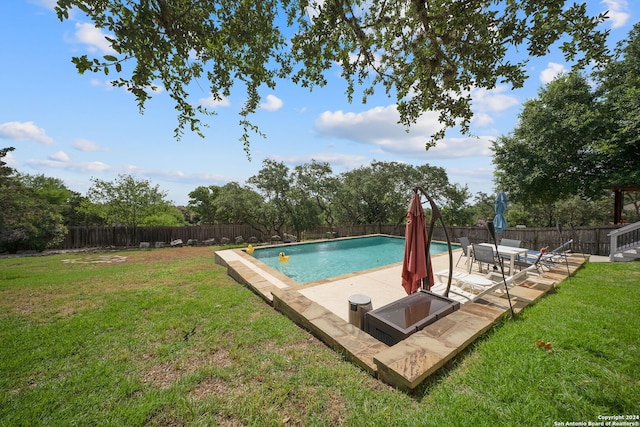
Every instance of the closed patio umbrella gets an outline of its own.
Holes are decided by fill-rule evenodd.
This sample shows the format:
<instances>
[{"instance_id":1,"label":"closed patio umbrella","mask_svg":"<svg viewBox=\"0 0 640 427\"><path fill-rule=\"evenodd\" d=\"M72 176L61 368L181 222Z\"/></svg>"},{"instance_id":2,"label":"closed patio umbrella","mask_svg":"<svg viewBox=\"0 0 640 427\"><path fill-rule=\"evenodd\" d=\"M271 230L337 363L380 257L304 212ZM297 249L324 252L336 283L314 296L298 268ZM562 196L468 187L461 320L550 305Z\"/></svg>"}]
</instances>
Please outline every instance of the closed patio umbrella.
<instances>
[{"instance_id":1,"label":"closed patio umbrella","mask_svg":"<svg viewBox=\"0 0 640 427\"><path fill-rule=\"evenodd\" d=\"M407 294L411 294L417 291L421 286L422 280L428 276L427 291L433 286L434 280L430 262L429 265L429 272L427 272L427 258L426 249L427 235L425 214L420 201L420 196L416 193L413 197L410 204L407 215L407 221L405 235L405 249L402 270L402 284Z\"/></svg>"},{"instance_id":2,"label":"closed patio umbrella","mask_svg":"<svg viewBox=\"0 0 640 427\"><path fill-rule=\"evenodd\" d=\"M494 208L496 214L494 218L493 223L495 231L499 233L504 231L508 226L507 220L504 215L506 211L507 203L507 196L505 192L500 192L496 199Z\"/></svg>"}]
</instances>

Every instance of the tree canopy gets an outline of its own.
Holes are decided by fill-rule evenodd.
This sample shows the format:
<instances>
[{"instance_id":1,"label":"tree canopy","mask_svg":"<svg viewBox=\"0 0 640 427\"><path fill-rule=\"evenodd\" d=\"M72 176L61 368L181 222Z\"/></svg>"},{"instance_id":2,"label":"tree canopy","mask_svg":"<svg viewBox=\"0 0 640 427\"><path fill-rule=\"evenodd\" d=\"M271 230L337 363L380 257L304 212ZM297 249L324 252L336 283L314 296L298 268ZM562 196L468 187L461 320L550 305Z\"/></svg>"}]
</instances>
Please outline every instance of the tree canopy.
<instances>
[{"instance_id":1,"label":"tree canopy","mask_svg":"<svg viewBox=\"0 0 640 427\"><path fill-rule=\"evenodd\" d=\"M497 186L509 192L514 201L533 204L550 204L576 196L598 198L612 188L619 186L637 187L640 183L640 49L640 24L636 24L627 41L618 46L615 59L601 70L593 73L590 79L580 73L570 73L559 77L540 90L538 97L525 103L519 122L513 132L497 139L493 147Z\"/></svg>"},{"instance_id":2,"label":"tree canopy","mask_svg":"<svg viewBox=\"0 0 640 427\"><path fill-rule=\"evenodd\" d=\"M216 206L214 202L220 191L220 187L213 185L208 186L198 186L196 189L189 193L189 200L188 207L197 215L197 223L213 224L216 219Z\"/></svg>"},{"instance_id":3,"label":"tree canopy","mask_svg":"<svg viewBox=\"0 0 640 427\"><path fill-rule=\"evenodd\" d=\"M603 188L595 188L586 184L588 176L596 174L594 150L589 150L604 131L603 123L596 111L596 101L586 78L577 74L569 74L558 78L540 90L538 97L527 101L519 117L519 123L511 134L498 138L494 144L494 161L497 171L496 180L499 188L509 192L511 199L529 203L551 203L574 194L591 195L602 192Z\"/></svg>"},{"instance_id":4,"label":"tree canopy","mask_svg":"<svg viewBox=\"0 0 640 427\"><path fill-rule=\"evenodd\" d=\"M260 131L248 118L259 106L263 87L273 89L281 79L289 79L303 87L325 86L327 72L337 65L346 84L346 97L351 102L357 87L362 87L362 102L381 89L397 102L401 123L409 127L425 111L437 111L443 128L433 136L441 139L446 128L460 125L463 132L468 133L472 114L470 93L473 88L493 89L498 83L520 88L527 77L527 57L544 56L557 42L566 59L577 67L607 59L606 32L596 28L606 16L589 16L585 4L567 4L567 0L436 0L432 1L342 0L311 1L307 0L197 0L58 0L56 10L60 20L68 19L70 9L76 7L86 14L97 27L107 30L115 54L93 59L85 55L72 58L79 72L118 72L114 85L127 88L135 97L142 111L154 87L162 86L174 101L178 114L177 138L181 137L185 127L201 134L201 114L211 113L189 100L189 84L207 78L212 98L219 100L230 95L237 85L244 86L247 96L238 121L243 130L242 139L248 151L250 133ZM518 52L524 53L512 61L509 57Z\"/></svg>"},{"instance_id":5,"label":"tree canopy","mask_svg":"<svg viewBox=\"0 0 640 427\"><path fill-rule=\"evenodd\" d=\"M82 209L87 212L94 214L102 218L106 224L113 226L118 225L133 227L144 225L156 225L160 223L164 225L182 225L178 224L165 223L168 218L176 222L178 217L183 221L182 214L173 207L165 198L167 193L161 190L158 185L152 186L149 180L137 180L133 176L120 174L114 181L106 181L95 178L91 179L93 183L87 192L88 203L83 204Z\"/></svg>"},{"instance_id":6,"label":"tree canopy","mask_svg":"<svg viewBox=\"0 0 640 427\"><path fill-rule=\"evenodd\" d=\"M611 61L601 72L595 73L600 85L595 94L602 98L602 106L600 110L607 121L610 132L601 139L599 149L604 169L609 174L600 185L612 187L629 186L640 187L640 24L636 24L629 34L628 39L620 43L616 50L615 60Z\"/></svg>"},{"instance_id":7,"label":"tree canopy","mask_svg":"<svg viewBox=\"0 0 640 427\"><path fill-rule=\"evenodd\" d=\"M281 235L285 227L293 231L300 237L303 231L310 230L324 222L331 228L335 225L386 224L402 224L405 220L413 189L417 185L424 187L438 200L446 220L449 224L466 224L472 214L469 206L464 202L469 196L467 188L450 184L444 168L427 165L413 166L396 162L373 161L371 165L365 166L335 175L328 163L314 161L298 166L292 171L283 163L267 159L258 173L250 178L245 188L234 182L223 186L211 204L217 208L217 219L221 222L245 222L264 233L276 233Z\"/></svg>"},{"instance_id":8,"label":"tree canopy","mask_svg":"<svg viewBox=\"0 0 640 427\"><path fill-rule=\"evenodd\" d=\"M0 252L5 251L13 253L23 249L41 251L62 241L67 231L63 216L72 193L59 180L41 175L34 176L18 174L2 160L14 147L0 149Z\"/></svg>"}]
</instances>

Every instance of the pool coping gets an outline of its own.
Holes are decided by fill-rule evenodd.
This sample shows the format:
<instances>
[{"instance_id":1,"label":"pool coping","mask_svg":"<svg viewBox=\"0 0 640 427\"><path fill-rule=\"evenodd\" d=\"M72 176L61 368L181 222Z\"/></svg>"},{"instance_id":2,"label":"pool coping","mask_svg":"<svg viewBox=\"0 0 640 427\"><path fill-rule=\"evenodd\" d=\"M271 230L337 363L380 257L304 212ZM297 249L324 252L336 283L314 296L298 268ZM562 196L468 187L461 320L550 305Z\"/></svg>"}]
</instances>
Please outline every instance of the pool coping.
<instances>
[{"instance_id":1,"label":"pool coping","mask_svg":"<svg viewBox=\"0 0 640 427\"><path fill-rule=\"evenodd\" d=\"M330 347L343 354L346 358L374 376L391 385L407 391L413 390L506 316L510 311L508 301L499 290L487 294L417 332L394 346L389 346L379 341L313 300L298 292L305 287L324 284L350 276L354 277L389 268L397 268L397 265L382 267L302 285L254 258L241 249L215 251L215 262L227 268L227 273L238 282L244 284L276 309L286 315L297 324L310 331ZM543 276L527 275L509 290L515 313L534 303L567 277L567 267L563 265L547 272ZM581 254L573 254L569 260L569 274L573 274L585 262Z\"/></svg>"}]
</instances>

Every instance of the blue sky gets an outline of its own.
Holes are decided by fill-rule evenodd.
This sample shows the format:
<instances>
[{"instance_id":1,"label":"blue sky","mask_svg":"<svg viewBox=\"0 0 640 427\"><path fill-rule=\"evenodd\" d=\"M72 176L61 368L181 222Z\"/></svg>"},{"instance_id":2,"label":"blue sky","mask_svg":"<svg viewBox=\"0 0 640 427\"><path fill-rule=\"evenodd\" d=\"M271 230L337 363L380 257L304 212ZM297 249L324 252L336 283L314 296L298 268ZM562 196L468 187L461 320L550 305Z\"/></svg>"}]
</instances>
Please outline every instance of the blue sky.
<instances>
[{"instance_id":1,"label":"blue sky","mask_svg":"<svg viewBox=\"0 0 640 427\"><path fill-rule=\"evenodd\" d=\"M344 82L336 75L328 74L329 85L312 91L282 81L274 90L263 91L264 103L252 119L268 137L253 137L249 162L240 141L239 112L245 96L241 89L214 107L218 115L204 120L210 127L204 129L205 139L187 131L180 141L174 140L173 131L177 124L176 113L167 93L160 90L147 105L144 115L139 114L135 99L123 89L113 88L104 74L77 74L70 57L86 54L100 57L111 50L103 34L80 14L74 14L70 20L60 23L53 10L54 0L4 0L0 6L0 39L2 43L3 64L0 71L0 146L17 148L4 160L21 173L45 175L62 179L70 189L85 195L92 178L111 181L121 174L130 174L139 179L147 179L168 193L167 199L179 205L187 204L189 192L202 185L222 185L233 180L241 183L259 171L265 158L281 161L291 167L315 160L329 162L336 174L368 164L373 160L403 162L417 165L426 163L445 168L451 182L467 185L473 194L479 191L494 193L490 141L514 129L523 101L536 96L541 86L569 67L556 50L546 57L532 60L528 68L529 77L523 89L514 90L501 86L492 91L478 90L473 92L475 118L471 130L477 139L463 137L454 130L432 150L424 151L424 143L437 128L436 113L426 113L408 133L399 124L394 102L381 92L363 106L355 96L353 105L346 102ZM625 37L639 18L638 9L631 6L636 0L588 0L588 9L593 14L609 10L610 19L602 25L611 31L611 46ZM208 103L207 83L192 85L190 96L194 103Z\"/></svg>"}]
</instances>

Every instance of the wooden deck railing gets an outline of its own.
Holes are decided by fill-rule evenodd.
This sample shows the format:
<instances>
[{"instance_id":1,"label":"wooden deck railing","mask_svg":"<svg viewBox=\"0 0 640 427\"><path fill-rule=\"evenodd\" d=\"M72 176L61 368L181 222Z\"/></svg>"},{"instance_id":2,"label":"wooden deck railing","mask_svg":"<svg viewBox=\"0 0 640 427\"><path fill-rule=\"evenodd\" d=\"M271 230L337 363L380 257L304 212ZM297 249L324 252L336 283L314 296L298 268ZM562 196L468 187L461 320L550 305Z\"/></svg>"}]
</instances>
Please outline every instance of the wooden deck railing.
<instances>
[{"instance_id":1,"label":"wooden deck railing","mask_svg":"<svg viewBox=\"0 0 640 427\"><path fill-rule=\"evenodd\" d=\"M609 257L612 262L620 258L624 258L624 254L632 250L636 253L632 258L638 258L636 249L640 247L640 221L617 229L609 233L610 241L610 248Z\"/></svg>"}]
</instances>

